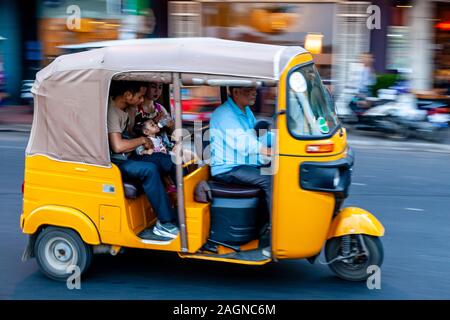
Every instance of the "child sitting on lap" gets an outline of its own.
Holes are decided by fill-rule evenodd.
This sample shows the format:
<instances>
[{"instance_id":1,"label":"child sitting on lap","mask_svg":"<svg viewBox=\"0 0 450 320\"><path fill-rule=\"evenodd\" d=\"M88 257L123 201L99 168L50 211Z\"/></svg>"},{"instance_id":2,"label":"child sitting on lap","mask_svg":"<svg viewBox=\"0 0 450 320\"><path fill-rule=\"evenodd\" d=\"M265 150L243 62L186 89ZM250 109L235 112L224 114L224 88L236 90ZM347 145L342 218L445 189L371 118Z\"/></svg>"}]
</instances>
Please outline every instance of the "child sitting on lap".
<instances>
[{"instance_id":1,"label":"child sitting on lap","mask_svg":"<svg viewBox=\"0 0 450 320\"><path fill-rule=\"evenodd\" d=\"M155 164L161 173L169 175L173 182L176 182L176 166L171 157L168 151L168 147L164 143L162 137L157 135L160 131L160 129L156 123L152 120L148 120L136 123L134 129L137 136L146 136L152 141L153 147L148 149L141 145L135 151L136 155L134 157L142 161L147 161ZM176 188L173 185L170 189Z\"/></svg>"}]
</instances>

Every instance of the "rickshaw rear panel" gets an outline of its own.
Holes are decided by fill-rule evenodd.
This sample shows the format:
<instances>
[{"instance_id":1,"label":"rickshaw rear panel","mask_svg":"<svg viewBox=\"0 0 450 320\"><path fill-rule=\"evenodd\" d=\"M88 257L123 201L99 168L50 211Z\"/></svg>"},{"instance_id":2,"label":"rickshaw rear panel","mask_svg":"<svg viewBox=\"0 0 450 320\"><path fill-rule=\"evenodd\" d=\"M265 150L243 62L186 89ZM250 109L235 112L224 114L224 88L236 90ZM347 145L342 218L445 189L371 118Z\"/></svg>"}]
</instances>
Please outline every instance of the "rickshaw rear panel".
<instances>
[{"instance_id":1,"label":"rickshaw rear panel","mask_svg":"<svg viewBox=\"0 0 450 320\"><path fill-rule=\"evenodd\" d=\"M153 223L156 217L144 193L135 199L127 199L124 193L120 171L114 164L111 168L106 168L89 165L57 161L44 156L27 156L26 163L24 201L22 220L24 233L32 234L37 231L40 225L46 224L71 228L78 232L86 242L95 245L104 244L174 251L180 251L179 238L172 241L170 245L162 245L143 243L136 235ZM205 166L198 169L185 177L186 203L186 222L189 229L189 252L195 252L205 243L209 233L209 204L203 204L193 201L193 191L197 183L202 180L207 180L209 175L209 167ZM84 220L89 222L90 229L79 227L83 225L66 213L76 211ZM48 203L54 203L50 214L48 210L38 216L37 212ZM93 233L101 240L93 241Z\"/></svg>"},{"instance_id":2,"label":"rickshaw rear panel","mask_svg":"<svg viewBox=\"0 0 450 320\"><path fill-rule=\"evenodd\" d=\"M137 234L148 226L155 217L150 205L144 194L135 199L126 199L123 188L121 175L117 166L113 165L109 168L54 160L43 155L26 156L24 199L24 204L22 217L24 233L33 234L42 225L51 225L71 228L78 232L83 239L92 239L93 227L100 241L86 241L91 244L103 244L150 249L155 248L163 250L178 251L180 247L179 239L175 239L168 245L162 245L147 243L143 243ZM78 216L82 216L85 221L89 221L91 228L76 227L83 225L74 216L73 211L79 212ZM51 211L42 211L39 217L33 218L33 213L44 207L49 203L54 204Z\"/></svg>"}]
</instances>

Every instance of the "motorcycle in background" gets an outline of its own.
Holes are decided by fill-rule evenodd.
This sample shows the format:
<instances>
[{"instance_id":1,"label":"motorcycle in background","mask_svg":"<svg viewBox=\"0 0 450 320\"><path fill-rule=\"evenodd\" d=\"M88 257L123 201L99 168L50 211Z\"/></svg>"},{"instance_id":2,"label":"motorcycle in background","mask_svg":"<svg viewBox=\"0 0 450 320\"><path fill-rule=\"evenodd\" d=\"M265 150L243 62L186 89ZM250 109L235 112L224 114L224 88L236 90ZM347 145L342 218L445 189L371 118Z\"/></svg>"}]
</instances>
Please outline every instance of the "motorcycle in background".
<instances>
[{"instance_id":1,"label":"motorcycle in background","mask_svg":"<svg viewBox=\"0 0 450 320\"><path fill-rule=\"evenodd\" d=\"M388 89L382 89L378 90L378 97L365 97L356 95L351 98L347 97L348 107L343 109L343 115L342 120L357 130L381 132L391 139L402 140L410 138L416 138L423 139L435 142L441 142L446 136L446 131L449 126L450 118L449 114L439 110L448 110L444 104L431 101L417 101L416 97L408 91L405 86L399 85Z\"/></svg>"}]
</instances>

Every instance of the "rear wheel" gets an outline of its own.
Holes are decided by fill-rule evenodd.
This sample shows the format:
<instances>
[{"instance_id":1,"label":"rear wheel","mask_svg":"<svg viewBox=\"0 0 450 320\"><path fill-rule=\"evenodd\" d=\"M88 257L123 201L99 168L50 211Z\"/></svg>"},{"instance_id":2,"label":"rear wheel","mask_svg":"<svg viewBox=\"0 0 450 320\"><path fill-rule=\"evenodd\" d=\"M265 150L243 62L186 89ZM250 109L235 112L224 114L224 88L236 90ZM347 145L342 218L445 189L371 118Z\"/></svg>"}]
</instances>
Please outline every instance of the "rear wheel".
<instances>
[{"instance_id":1,"label":"rear wheel","mask_svg":"<svg viewBox=\"0 0 450 320\"><path fill-rule=\"evenodd\" d=\"M347 235L342 237L332 238L326 242L325 251L325 256L331 270L339 277L345 280L352 281L363 281L367 279L370 274L367 273L368 267L374 265L381 267L383 262L384 254L383 248L380 238L366 235Z\"/></svg>"},{"instance_id":2,"label":"rear wheel","mask_svg":"<svg viewBox=\"0 0 450 320\"><path fill-rule=\"evenodd\" d=\"M91 262L93 253L91 247L85 243L77 233L71 229L52 227L47 227L41 231L37 237L34 248L34 252L39 266L45 275L52 279L60 281L65 281L74 271L75 266L79 268L81 275L87 270Z\"/></svg>"},{"instance_id":3,"label":"rear wheel","mask_svg":"<svg viewBox=\"0 0 450 320\"><path fill-rule=\"evenodd\" d=\"M424 133L424 137L425 139L430 141L432 142L439 143L443 141L447 136L448 135L447 132L446 128L433 128Z\"/></svg>"},{"instance_id":4,"label":"rear wheel","mask_svg":"<svg viewBox=\"0 0 450 320\"><path fill-rule=\"evenodd\" d=\"M389 118L385 121L387 121L387 125L386 130L387 130L386 135L389 139L401 141L406 140L410 137L410 132L407 126L403 124L399 123L393 118Z\"/></svg>"}]
</instances>

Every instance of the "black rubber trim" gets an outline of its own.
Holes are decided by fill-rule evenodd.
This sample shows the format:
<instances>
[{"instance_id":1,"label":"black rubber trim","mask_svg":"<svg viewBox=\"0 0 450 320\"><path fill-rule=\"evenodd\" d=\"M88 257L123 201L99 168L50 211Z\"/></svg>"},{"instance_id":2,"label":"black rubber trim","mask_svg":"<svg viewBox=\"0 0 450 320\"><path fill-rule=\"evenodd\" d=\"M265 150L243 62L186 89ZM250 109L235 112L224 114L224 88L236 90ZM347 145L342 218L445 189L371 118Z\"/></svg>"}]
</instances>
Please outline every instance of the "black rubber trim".
<instances>
[{"instance_id":1,"label":"black rubber trim","mask_svg":"<svg viewBox=\"0 0 450 320\"><path fill-rule=\"evenodd\" d=\"M351 148L349 147L347 157L335 161L325 162L304 162L300 164L299 179L300 187L305 190L333 193L339 199L343 199L347 197L350 184L351 184L351 175L354 162L354 154ZM339 183L335 186L333 185L333 181L337 172L339 175ZM341 205L341 203L336 203L337 207Z\"/></svg>"}]
</instances>

